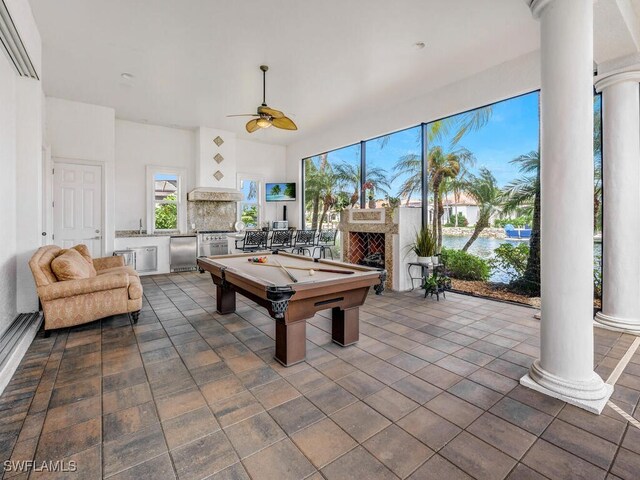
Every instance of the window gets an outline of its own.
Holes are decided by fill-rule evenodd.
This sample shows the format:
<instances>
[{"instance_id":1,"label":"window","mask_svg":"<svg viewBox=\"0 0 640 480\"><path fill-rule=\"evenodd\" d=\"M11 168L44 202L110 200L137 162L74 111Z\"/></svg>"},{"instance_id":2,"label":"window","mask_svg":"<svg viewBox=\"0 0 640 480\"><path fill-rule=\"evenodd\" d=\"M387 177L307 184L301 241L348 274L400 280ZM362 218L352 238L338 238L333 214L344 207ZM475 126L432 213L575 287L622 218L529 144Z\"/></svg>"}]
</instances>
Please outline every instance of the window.
<instances>
[{"instance_id":1,"label":"window","mask_svg":"<svg viewBox=\"0 0 640 480\"><path fill-rule=\"evenodd\" d=\"M422 208L422 130L421 125L370 140L365 143L366 173L368 184L374 187L372 193L374 201L377 207L387 204L391 201L405 207Z\"/></svg>"},{"instance_id":2,"label":"window","mask_svg":"<svg viewBox=\"0 0 640 480\"><path fill-rule=\"evenodd\" d=\"M362 184L360 163L360 144L356 144L303 160L304 179L305 228L310 229L336 228L339 221L339 212L345 208L359 208L360 202L360 189Z\"/></svg>"},{"instance_id":3,"label":"window","mask_svg":"<svg viewBox=\"0 0 640 480\"><path fill-rule=\"evenodd\" d=\"M185 172L181 169L147 166L147 175L150 194L149 194L147 218L147 227L148 232L159 231L186 231L186 216L182 180L185 176Z\"/></svg>"},{"instance_id":4,"label":"window","mask_svg":"<svg viewBox=\"0 0 640 480\"><path fill-rule=\"evenodd\" d=\"M262 207L262 178L239 174L238 179L238 187L242 194L242 199L239 205L238 214L239 219L244 223L246 227L253 228L260 227Z\"/></svg>"}]
</instances>

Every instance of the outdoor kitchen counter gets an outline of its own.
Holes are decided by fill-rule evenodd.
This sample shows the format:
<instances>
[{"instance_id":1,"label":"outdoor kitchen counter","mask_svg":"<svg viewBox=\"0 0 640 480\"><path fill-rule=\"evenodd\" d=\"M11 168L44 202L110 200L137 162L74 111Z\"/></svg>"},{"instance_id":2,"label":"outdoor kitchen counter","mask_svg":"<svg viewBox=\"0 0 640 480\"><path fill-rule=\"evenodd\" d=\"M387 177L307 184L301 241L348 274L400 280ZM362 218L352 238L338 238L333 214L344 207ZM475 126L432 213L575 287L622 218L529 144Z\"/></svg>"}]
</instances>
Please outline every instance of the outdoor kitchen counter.
<instances>
[{"instance_id":1,"label":"outdoor kitchen counter","mask_svg":"<svg viewBox=\"0 0 640 480\"><path fill-rule=\"evenodd\" d=\"M171 233L172 232L152 233L138 233L138 231L116 231L115 238L127 238L150 237L168 237L175 236L173 237L182 236L195 236L197 232L187 233L181 233L177 232Z\"/></svg>"}]
</instances>

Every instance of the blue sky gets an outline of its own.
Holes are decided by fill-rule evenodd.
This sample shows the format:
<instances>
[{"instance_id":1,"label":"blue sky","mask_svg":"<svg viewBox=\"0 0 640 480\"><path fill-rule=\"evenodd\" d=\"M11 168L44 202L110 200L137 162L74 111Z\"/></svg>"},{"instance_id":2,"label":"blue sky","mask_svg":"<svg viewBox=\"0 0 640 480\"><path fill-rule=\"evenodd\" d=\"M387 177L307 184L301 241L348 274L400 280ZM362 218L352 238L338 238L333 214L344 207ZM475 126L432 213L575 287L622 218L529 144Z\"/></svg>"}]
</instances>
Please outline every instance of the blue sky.
<instances>
[{"instance_id":1,"label":"blue sky","mask_svg":"<svg viewBox=\"0 0 640 480\"><path fill-rule=\"evenodd\" d=\"M464 147L473 152L476 158L476 166L469 169L476 173L478 168L484 166L493 172L501 187L519 175L517 168L509 163L513 158L537 149L539 132L538 92L533 93L494 104L490 120L482 129L465 135L456 148ZM367 142L367 165L383 168L391 173L398 158L408 154L420 155L420 146L419 141L420 127L415 127L392 134L387 144L382 149L377 139ZM354 145L329 153L331 163L344 161L355 164L359 163L359 145ZM447 149L454 132L448 137L433 143L442 145ZM395 192L403 179L398 179L392 183L392 192Z\"/></svg>"},{"instance_id":2,"label":"blue sky","mask_svg":"<svg viewBox=\"0 0 640 480\"><path fill-rule=\"evenodd\" d=\"M493 104L491 117L485 126L479 130L468 132L453 149L464 147L473 153L476 159L475 165L469 168L470 173L477 173L482 166L488 168L495 177L500 188L521 175L516 165L510 163L514 158L538 150L539 140L539 92L534 92ZM388 142L383 148L379 139L373 139L366 142L367 168L376 167L385 169L388 173L387 178L391 179L394 174L393 167L400 157L410 154L420 156L421 151L420 138L420 126L390 134ZM360 164L360 145L357 144L329 152L328 157L333 165L344 162L356 165ZM436 140L429 146L440 145L446 150L452 149L450 143L457 130L454 126L448 137ZM395 196L403 179L399 178L391 183L391 195ZM599 110L601 100L600 96L595 96L595 109ZM376 194L376 198L382 198L383 194ZM420 198L418 193L412 199Z\"/></svg>"}]
</instances>

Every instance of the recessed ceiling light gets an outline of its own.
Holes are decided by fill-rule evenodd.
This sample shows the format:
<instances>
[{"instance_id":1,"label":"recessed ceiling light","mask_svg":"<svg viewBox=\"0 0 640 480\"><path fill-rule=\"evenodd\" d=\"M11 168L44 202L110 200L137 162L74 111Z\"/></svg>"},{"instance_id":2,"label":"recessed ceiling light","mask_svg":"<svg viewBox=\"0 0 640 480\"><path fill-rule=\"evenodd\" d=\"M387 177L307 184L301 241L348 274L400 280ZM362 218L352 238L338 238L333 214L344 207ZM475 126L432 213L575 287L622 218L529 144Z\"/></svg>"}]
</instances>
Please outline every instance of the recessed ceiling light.
<instances>
[{"instance_id":1,"label":"recessed ceiling light","mask_svg":"<svg viewBox=\"0 0 640 480\"><path fill-rule=\"evenodd\" d=\"M121 77L126 80L132 80L134 77L134 75L130 73L126 72L122 73L121 72Z\"/></svg>"},{"instance_id":2,"label":"recessed ceiling light","mask_svg":"<svg viewBox=\"0 0 640 480\"><path fill-rule=\"evenodd\" d=\"M424 48L426 44L423 42L418 42L414 43L414 48L419 49L419 50Z\"/></svg>"}]
</instances>

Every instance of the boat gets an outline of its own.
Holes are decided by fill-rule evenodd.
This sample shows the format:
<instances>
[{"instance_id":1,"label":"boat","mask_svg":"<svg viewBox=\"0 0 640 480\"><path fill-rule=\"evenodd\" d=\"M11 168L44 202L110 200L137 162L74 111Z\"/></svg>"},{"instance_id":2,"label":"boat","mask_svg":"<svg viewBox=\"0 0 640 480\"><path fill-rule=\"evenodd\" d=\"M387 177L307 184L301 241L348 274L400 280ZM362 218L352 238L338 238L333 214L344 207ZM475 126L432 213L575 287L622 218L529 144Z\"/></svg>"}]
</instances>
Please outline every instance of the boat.
<instances>
[{"instance_id":1,"label":"boat","mask_svg":"<svg viewBox=\"0 0 640 480\"><path fill-rule=\"evenodd\" d=\"M527 226L526 224L524 228L515 228L512 224L507 224L504 228L505 234L508 239L517 240L529 240L531 236L532 229Z\"/></svg>"}]
</instances>

